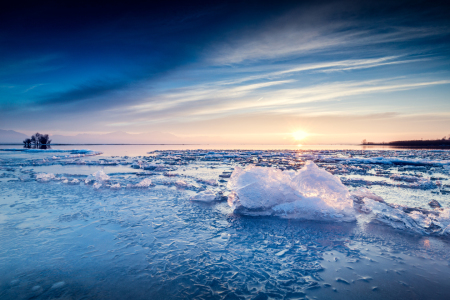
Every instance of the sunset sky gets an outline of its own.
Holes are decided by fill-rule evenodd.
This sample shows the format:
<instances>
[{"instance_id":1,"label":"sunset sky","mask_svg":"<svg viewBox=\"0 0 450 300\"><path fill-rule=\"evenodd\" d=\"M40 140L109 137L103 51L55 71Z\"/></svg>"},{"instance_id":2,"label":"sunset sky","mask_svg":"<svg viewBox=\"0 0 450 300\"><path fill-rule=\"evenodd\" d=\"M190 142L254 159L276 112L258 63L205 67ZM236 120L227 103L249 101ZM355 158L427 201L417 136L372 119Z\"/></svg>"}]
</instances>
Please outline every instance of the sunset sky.
<instances>
[{"instance_id":1,"label":"sunset sky","mask_svg":"<svg viewBox=\"0 0 450 300\"><path fill-rule=\"evenodd\" d=\"M209 142L265 143L357 143L364 139L378 142L405 139L440 138L450 135L450 9L443 2L423 1L237 1L220 4L209 2L167 2L163 5L142 4L125 1L121 4L39 4L2 7L0 13L0 128L29 133L38 131L53 134L105 133L119 131L138 133L157 131Z\"/></svg>"}]
</instances>

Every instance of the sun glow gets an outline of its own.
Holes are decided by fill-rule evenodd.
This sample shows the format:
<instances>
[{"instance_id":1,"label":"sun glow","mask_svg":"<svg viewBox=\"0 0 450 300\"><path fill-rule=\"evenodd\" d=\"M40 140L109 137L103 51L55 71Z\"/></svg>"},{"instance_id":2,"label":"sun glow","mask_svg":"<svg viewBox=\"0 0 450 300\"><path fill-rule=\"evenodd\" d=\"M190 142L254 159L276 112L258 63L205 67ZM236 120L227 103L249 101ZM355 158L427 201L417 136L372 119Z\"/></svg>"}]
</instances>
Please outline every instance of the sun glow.
<instances>
[{"instance_id":1,"label":"sun glow","mask_svg":"<svg viewBox=\"0 0 450 300\"><path fill-rule=\"evenodd\" d=\"M302 140L309 136L309 134L303 131L297 131L292 133L293 138L298 141Z\"/></svg>"}]
</instances>

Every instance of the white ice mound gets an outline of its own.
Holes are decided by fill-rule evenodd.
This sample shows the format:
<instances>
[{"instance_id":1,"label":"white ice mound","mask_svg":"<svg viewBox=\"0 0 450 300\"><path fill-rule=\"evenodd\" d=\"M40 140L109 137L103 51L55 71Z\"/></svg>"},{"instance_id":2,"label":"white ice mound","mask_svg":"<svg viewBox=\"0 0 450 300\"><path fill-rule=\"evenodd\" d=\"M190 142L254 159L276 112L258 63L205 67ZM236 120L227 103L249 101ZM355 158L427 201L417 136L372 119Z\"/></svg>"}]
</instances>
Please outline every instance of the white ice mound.
<instances>
[{"instance_id":1,"label":"white ice mound","mask_svg":"<svg viewBox=\"0 0 450 300\"><path fill-rule=\"evenodd\" d=\"M110 180L110 177L102 170L100 170L96 172L90 175L89 175L85 181L86 184L91 183L89 182L94 181L100 183Z\"/></svg>"},{"instance_id":2,"label":"white ice mound","mask_svg":"<svg viewBox=\"0 0 450 300\"><path fill-rule=\"evenodd\" d=\"M57 180L57 179L53 173L40 173L36 175L36 180L40 182L47 182L53 180Z\"/></svg>"},{"instance_id":3,"label":"white ice mound","mask_svg":"<svg viewBox=\"0 0 450 300\"><path fill-rule=\"evenodd\" d=\"M152 183L151 179L147 178L144 179L140 182L134 185L133 187L138 188L144 188L149 187Z\"/></svg>"},{"instance_id":4,"label":"white ice mound","mask_svg":"<svg viewBox=\"0 0 450 300\"><path fill-rule=\"evenodd\" d=\"M118 184L114 184L110 186L110 189L120 189L121 187L120 183L116 183Z\"/></svg>"},{"instance_id":5,"label":"white ice mound","mask_svg":"<svg viewBox=\"0 0 450 300\"><path fill-rule=\"evenodd\" d=\"M175 182L175 185L179 187L187 187L188 185L185 181L181 180L179 180Z\"/></svg>"},{"instance_id":6,"label":"white ice mound","mask_svg":"<svg viewBox=\"0 0 450 300\"><path fill-rule=\"evenodd\" d=\"M68 183L74 185L77 184L81 183L80 182L79 180L75 178L74 180L73 178L73 180Z\"/></svg>"},{"instance_id":7,"label":"white ice mound","mask_svg":"<svg viewBox=\"0 0 450 300\"><path fill-rule=\"evenodd\" d=\"M198 193L190 198L191 201L212 202L217 200L216 195L216 193L210 190L206 190Z\"/></svg>"},{"instance_id":8,"label":"white ice mound","mask_svg":"<svg viewBox=\"0 0 450 300\"><path fill-rule=\"evenodd\" d=\"M147 178L145 178L140 182L136 184L127 184L127 188L148 188L152 183L151 179ZM112 186L111 188L113 188ZM120 186L119 187L120 189Z\"/></svg>"},{"instance_id":9,"label":"white ice mound","mask_svg":"<svg viewBox=\"0 0 450 300\"><path fill-rule=\"evenodd\" d=\"M250 166L245 169L236 167L229 180L228 187L231 191L228 201L229 205L238 213L252 215L272 215L289 218L316 220L355 221L355 212L353 208L353 201L348 190L341 182L339 178L318 167L310 160L299 172L291 171L282 171L278 169Z\"/></svg>"}]
</instances>

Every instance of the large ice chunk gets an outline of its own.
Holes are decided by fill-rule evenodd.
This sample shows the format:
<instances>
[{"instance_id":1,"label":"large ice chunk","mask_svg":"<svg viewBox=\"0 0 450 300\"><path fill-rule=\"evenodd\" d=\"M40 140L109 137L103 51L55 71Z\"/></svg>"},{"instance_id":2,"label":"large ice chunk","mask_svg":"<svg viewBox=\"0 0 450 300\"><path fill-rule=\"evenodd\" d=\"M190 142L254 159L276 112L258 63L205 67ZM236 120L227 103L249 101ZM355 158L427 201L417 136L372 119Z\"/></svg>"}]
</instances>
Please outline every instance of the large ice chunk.
<instances>
[{"instance_id":1,"label":"large ice chunk","mask_svg":"<svg viewBox=\"0 0 450 300\"><path fill-rule=\"evenodd\" d=\"M299 172L291 171L282 171L277 169L249 166L246 170L236 167L228 183L228 187L232 192L229 197L229 205L238 213L254 215L274 215L287 218L294 218L316 220L330 220L351 221L355 220L355 213L353 207L353 202L348 190L341 182L339 178L318 167L314 162L310 161Z\"/></svg>"},{"instance_id":2,"label":"large ice chunk","mask_svg":"<svg viewBox=\"0 0 450 300\"><path fill-rule=\"evenodd\" d=\"M193 201L210 202L218 200L214 191L210 190L206 190L204 191L199 193L191 197L190 200Z\"/></svg>"},{"instance_id":3,"label":"large ice chunk","mask_svg":"<svg viewBox=\"0 0 450 300\"><path fill-rule=\"evenodd\" d=\"M86 184L92 182L90 181L94 181L100 183L110 180L110 177L103 171L105 170L100 170L96 172L90 175L89 175L85 181Z\"/></svg>"}]
</instances>

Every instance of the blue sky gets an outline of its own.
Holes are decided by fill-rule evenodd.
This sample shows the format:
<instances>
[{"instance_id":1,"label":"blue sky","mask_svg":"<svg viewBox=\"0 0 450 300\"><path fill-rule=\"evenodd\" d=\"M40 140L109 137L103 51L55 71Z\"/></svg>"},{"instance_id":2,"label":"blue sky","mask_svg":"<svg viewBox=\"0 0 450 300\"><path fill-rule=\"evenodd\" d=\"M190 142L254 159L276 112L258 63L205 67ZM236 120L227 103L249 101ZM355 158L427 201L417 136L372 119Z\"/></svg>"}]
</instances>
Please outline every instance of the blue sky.
<instances>
[{"instance_id":1,"label":"blue sky","mask_svg":"<svg viewBox=\"0 0 450 300\"><path fill-rule=\"evenodd\" d=\"M445 2L415 1L357 1L246 1L221 4L194 2L181 4L174 2L159 5L128 2L119 4L84 4L77 2L54 5L41 3L34 6L6 7L0 15L0 128L29 132L40 131L55 134L100 133L123 131L134 133L161 131L185 137L203 136L205 140L214 141L219 137L227 142L294 143L292 132L303 131L309 134L304 143L358 142L364 138L376 141L416 138L439 138L450 133L450 35L450 14Z\"/></svg>"}]
</instances>

